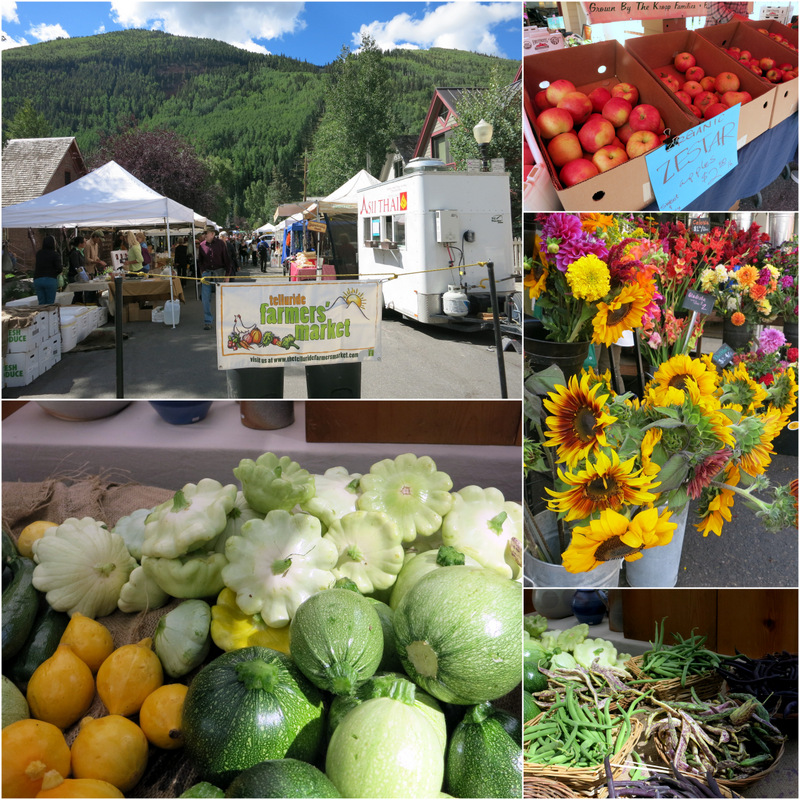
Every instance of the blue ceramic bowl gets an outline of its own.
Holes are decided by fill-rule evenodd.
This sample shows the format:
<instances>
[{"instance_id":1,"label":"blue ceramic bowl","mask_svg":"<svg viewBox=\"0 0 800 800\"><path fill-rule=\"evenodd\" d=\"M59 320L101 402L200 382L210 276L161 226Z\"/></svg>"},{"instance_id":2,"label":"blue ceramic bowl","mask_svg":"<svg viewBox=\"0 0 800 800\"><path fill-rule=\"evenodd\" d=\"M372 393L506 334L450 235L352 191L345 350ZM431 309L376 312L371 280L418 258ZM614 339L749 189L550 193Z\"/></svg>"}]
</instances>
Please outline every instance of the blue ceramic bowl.
<instances>
[{"instance_id":1,"label":"blue ceramic bowl","mask_svg":"<svg viewBox=\"0 0 800 800\"><path fill-rule=\"evenodd\" d=\"M152 405L165 422L176 425L191 424L202 420L206 417L213 401L168 401L150 401L151 407Z\"/></svg>"}]
</instances>

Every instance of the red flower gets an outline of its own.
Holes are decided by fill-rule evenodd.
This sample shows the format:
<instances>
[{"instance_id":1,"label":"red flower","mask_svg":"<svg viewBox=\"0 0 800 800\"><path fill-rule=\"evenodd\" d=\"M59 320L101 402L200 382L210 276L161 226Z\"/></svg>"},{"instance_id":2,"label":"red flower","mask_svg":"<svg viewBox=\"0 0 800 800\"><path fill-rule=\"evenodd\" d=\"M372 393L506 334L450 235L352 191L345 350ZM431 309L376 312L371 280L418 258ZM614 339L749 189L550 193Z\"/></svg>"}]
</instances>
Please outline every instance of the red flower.
<instances>
[{"instance_id":1,"label":"red flower","mask_svg":"<svg viewBox=\"0 0 800 800\"><path fill-rule=\"evenodd\" d=\"M761 377L760 381L764 386L768 386L772 385L774 381L774 377L773 373L768 373L762 377Z\"/></svg>"},{"instance_id":2,"label":"red flower","mask_svg":"<svg viewBox=\"0 0 800 800\"><path fill-rule=\"evenodd\" d=\"M797 347L790 347L787 352L787 360L795 363L800 355L800 352Z\"/></svg>"}]
</instances>

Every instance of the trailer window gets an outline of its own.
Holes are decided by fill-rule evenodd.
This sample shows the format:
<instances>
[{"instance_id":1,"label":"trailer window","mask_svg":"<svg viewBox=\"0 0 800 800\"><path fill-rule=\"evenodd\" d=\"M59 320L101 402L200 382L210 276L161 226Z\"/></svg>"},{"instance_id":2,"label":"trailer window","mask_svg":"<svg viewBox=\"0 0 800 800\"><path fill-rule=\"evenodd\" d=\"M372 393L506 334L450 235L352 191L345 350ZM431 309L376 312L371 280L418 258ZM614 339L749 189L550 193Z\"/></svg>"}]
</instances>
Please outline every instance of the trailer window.
<instances>
[{"instance_id":1,"label":"trailer window","mask_svg":"<svg viewBox=\"0 0 800 800\"><path fill-rule=\"evenodd\" d=\"M393 221L393 236L392 241L399 246L405 246L406 240L406 223L404 214L394 216Z\"/></svg>"}]
</instances>

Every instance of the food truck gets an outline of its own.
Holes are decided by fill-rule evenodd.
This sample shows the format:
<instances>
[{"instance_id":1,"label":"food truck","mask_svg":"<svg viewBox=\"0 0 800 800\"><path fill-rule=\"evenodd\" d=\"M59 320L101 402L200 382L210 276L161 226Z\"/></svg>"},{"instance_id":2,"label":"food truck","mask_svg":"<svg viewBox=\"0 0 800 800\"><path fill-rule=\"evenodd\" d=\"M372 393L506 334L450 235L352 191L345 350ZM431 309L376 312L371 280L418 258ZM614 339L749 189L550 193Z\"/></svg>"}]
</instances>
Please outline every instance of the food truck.
<instances>
[{"instance_id":1,"label":"food truck","mask_svg":"<svg viewBox=\"0 0 800 800\"><path fill-rule=\"evenodd\" d=\"M462 172L450 169L439 159L418 158L410 161L402 176L361 190L358 194L358 248L360 277L388 277L383 284L384 306L423 323L450 326L488 324L483 316L491 305L488 268L482 262L492 261L500 314L514 293L512 230L509 177L507 173Z\"/></svg>"}]
</instances>

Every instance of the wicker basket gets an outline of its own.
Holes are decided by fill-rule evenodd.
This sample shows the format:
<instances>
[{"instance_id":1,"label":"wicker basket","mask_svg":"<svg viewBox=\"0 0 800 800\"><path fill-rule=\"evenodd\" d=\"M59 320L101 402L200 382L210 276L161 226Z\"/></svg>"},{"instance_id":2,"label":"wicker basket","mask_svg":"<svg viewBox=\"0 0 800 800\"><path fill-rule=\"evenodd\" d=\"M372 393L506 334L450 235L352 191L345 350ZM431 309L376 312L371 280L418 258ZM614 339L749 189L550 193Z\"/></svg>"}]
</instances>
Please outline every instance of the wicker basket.
<instances>
[{"instance_id":1,"label":"wicker basket","mask_svg":"<svg viewBox=\"0 0 800 800\"><path fill-rule=\"evenodd\" d=\"M784 754L785 748L783 742L773 760L767 768L759 772L749 776L733 780L729 780L717 777L717 782L721 787L729 789L735 792L748 787L758 782L774 770ZM667 750L661 736L657 735L654 738L655 748L660 758L665 764L669 765L669 758L667 754ZM681 770L682 773L688 775L704 780L704 776L694 773Z\"/></svg>"},{"instance_id":2,"label":"wicker basket","mask_svg":"<svg viewBox=\"0 0 800 800\"><path fill-rule=\"evenodd\" d=\"M594 797L598 796L598 792L606 783L605 769L603 763L593 768L566 767L558 765L547 765L524 762L524 774L526 782L529 778L542 778L557 782L569 788L573 792L572 796ZM642 723L635 717L631 721L631 732L627 740L622 746L620 750L613 754L612 761L619 763L624 762L636 746L643 729ZM616 777L622 776L622 767L612 767L612 774ZM526 727L535 725L543 715L539 715L533 720L526 723Z\"/></svg>"},{"instance_id":3,"label":"wicker basket","mask_svg":"<svg viewBox=\"0 0 800 800\"><path fill-rule=\"evenodd\" d=\"M540 777L525 774L524 779L524 792L523 796L526 798L574 798L575 794L573 790L560 782Z\"/></svg>"},{"instance_id":4,"label":"wicker basket","mask_svg":"<svg viewBox=\"0 0 800 800\"><path fill-rule=\"evenodd\" d=\"M662 701L692 701L692 695L691 690L694 689L698 697L702 700L714 698L719 694L723 681L720 675L714 670L709 670L703 673L687 676L685 685L681 685L680 679L666 679L652 682L646 685L654 690L655 697ZM626 662L626 668L638 679L648 678L641 668L644 657L640 655L632 658Z\"/></svg>"}]
</instances>

